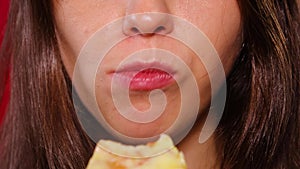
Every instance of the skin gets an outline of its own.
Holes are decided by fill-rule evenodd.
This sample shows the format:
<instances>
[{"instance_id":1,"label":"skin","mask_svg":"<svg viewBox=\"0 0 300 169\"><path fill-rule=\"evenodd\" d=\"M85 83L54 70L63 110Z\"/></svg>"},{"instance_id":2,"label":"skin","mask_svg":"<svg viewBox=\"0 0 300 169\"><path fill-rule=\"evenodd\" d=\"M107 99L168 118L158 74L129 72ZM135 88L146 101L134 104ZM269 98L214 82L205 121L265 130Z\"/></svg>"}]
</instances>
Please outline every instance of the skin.
<instances>
[{"instance_id":1,"label":"skin","mask_svg":"<svg viewBox=\"0 0 300 169\"><path fill-rule=\"evenodd\" d=\"M137 13L150 12L158 12L170 14L185 19L195 25L205 34L212 43L218 53L223 65L225 73L229 73L241 47L241 18L238 3L234 0L212 0L208 1L198 0L144 0L88 0L84 1L78 0L66 0L64 1L54 1L54 8L57 30L57 34L62 55L62 59L69 75L72 78L75 63L81 49L91 35L106 24L118 18ZM123 41L114 47L105 57L102 63L99 67L96 79L96 95L98 104L101 109L104 117L111 126L119 132L132 137L147 137L159 134L171 126L177 116L179 111L180 95L177 84L163 89L167 98L168 104L161 117L153 122L145 124L136 123L128 120L120 116L113 104L110 90L111 78L108 74L109 71L115 70L117 66L125 57L134 52L142 49L153 48L165 49L172 52L180 57L191 70L196 78L200 95L200 101L199 117L196 124L192 130L182 142L178 146L185 154L189 168L193 169L213 167L218 168L218 158L217 153L221 150L212 136L204 145L197 142L207 111L211 96L209 80L207 72L198 57L184 45L173 39L156 34L150 35L140 35L131 37ZM149 92L130 91L130 98L133 105L139 110L144 111L149 108L150 104L148 100Z\"/></svg>"}]
</instances>

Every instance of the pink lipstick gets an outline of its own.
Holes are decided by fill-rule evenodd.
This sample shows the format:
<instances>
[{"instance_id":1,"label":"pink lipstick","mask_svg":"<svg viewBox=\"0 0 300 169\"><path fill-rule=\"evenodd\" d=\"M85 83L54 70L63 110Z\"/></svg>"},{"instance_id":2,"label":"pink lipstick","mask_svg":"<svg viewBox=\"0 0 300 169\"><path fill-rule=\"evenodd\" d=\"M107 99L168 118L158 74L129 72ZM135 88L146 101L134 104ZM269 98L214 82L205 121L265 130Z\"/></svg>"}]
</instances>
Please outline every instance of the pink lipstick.
<instances>
[{"instance_id":1,"label":"pink lipstick","mask_svg":"<svg viewBox=\"0 0 300 169\"><path fill-rule=\"evenodd\" d=\"M127 83L128 85L129 83L129 89L132 90L141 91L145 91L164 88L171 84L175 82L174 78L173 77L175 72L165 65L164 65L157 63L145 64L137 63L136 63L131 65L125 66L117 71L113 73L116 77L122 86L122 83L125 87Z\"/></svg>"},{"instance_id":2,"label":"pink lipstick","mask_svg":"<svg viewBox=\"0 0 300 169\"><path fill-rule=\"evenodd\" d=\"M174 80L172 76L168 73L162 70L153 68L149 68L151 69L146 69L137 73L131 80L130 83L130 89L133 90L151 90L155 89L162 88L168 85Z\"/></svg>"}]
</instances>

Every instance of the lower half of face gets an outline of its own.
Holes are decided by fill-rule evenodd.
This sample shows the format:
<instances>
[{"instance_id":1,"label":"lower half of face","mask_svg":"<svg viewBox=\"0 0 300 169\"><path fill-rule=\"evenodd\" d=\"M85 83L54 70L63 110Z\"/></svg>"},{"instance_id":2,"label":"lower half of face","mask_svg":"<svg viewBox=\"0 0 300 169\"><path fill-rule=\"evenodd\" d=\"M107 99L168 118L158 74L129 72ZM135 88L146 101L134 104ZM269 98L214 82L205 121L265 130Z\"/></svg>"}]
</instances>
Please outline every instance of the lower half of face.
<instances>
[{"instance_id":1,"label":"lower half of face","mask_svg":"<svg viewBox=\"0 0 300 169\"><path fill-rule=\"evenodd\" d=\"M215 50L222 64L222 69L227 76L237 56L241 45L241 18L237 2L233 0L226 1L218 0L207 1L197 0L190 1L176 0L169 1L159 0L148 1L122 0L100 1L93 0L83 1L77 0L73 1L61 1L55 2L55 14L57 26L57 33L63 62L71 78L73 79L74 69L81 49L87 46L83 46L95 32L118 18L122 18L123 24L118 30L111 29L112 35L119 30L125 37L109 49L98 66L93 83L94 88L86 87L84 93L90 93L91 97L95 97L101 116L96 112L92 112L101 122L105 121L114 130L127 136L141 138L154 136L164 132L173 127L174 122L179 120L179 124L174 128L183 128L189 120L183 119L181 125L179 116L197 118L206 113L209 108L212 95L211 89L210 72L215 70L200 58L205 57L209 63L209 52L206 56L198 56L197 50L206 52L206 48L211 47ZM182 40L167 36L175 32L186 31L184 24L187 22L196 27L208 41L201 41L196 51ZM197 35L190 35L189 41L193 44L197 43ZM192 117L189 107L195 107L196 104L197 110L196 115ZM88 83L84 80L87 74L80 74L83 85ZM147 12L160 12L168 15L151 15ZM174 22L175 17L185 22ZM82 99L83 104L88 105L88 100ZM191 86L194 81L196 88ZM195 98L199 95L199 101Z\"/></svg>"},{"instance_id":2,"label":"lower half of face","mask_svg":"<svg viewBox=\"0 0 300 169\"><path fill-rule=\"evenodd\" d=\"M157 35L157 37L152 37L152 43L156 47L140 43L139 37L130 38L123 41L110 50L99 66L95 80L95 93L99 107L107 123L120 133L132 137L149 137L157 135L172 128L174 123L178 118L181 113L190 116L189 114L194 113L195 117L198 112L204 112L210 101L210 83L208 73L200 58L186 46L182 43L168 37L161 37ZM153 114L153 116L144 116L144 119L140 120L131 116L132 111L137 114ZM184 104L195 104L187 107L193 107L198 106L197 112L193 112L188 108L183 109ZM193 98L197 98L198 95L200 97L198 102L194 102ZM185 124L181 124L184 126L177 125L176 127L184 128ZM190 86L193 81L196 87ZM160 100L162 94L165 100ZM157 92L158 89L162 92ZM110 58L116 58L116 60Z\"/></svg>"}]
</instances>

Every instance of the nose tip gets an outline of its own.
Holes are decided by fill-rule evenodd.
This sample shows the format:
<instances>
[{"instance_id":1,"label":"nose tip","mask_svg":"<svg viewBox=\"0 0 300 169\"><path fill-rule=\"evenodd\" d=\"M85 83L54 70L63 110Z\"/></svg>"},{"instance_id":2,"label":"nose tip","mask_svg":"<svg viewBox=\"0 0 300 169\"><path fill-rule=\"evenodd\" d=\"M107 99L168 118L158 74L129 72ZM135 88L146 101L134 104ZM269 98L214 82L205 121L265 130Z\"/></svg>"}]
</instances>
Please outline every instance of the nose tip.
<instances>
[{"instance_id":1,"label":"nose tip","mask_svg":"<svg viewBox=\"0 0 300 169\"><path fill-rule=\"evenodd\" d=\"M131 36L139 34L143 35L156 34L167 34L173 31L173 23L172 19L169 14L163 13L156 13L152 12L150 13L144 13L132 14L125 16L123 24L123 31L125 35Z\"/></svg>"}]
</instances>

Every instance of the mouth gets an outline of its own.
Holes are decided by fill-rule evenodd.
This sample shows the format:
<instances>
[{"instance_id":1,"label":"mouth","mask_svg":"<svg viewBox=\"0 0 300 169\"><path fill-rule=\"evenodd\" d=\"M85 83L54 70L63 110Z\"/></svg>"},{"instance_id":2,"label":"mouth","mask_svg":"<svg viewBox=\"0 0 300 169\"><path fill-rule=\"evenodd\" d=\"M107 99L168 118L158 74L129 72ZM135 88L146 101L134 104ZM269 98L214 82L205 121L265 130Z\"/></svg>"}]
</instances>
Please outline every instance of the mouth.
<instances>
[{"instance_id":1,"label":"mouth","mask_svg":"<svg viewBox=\"0 0 300 169\"><path fill-rule=\"evenodd\" d=\"M162 89L167 87L174 83L175 83L175 79L173 78L175 74L175 71L170 68L169 66L159 63L155 62L156 63L138 63L126 64L115 71L112 72L113 78L116 78L117 82L119 82L120 85L124 87L129 87L129 90L138 91L148 91L156 89Z\"/></svg>"}]
</instances>

